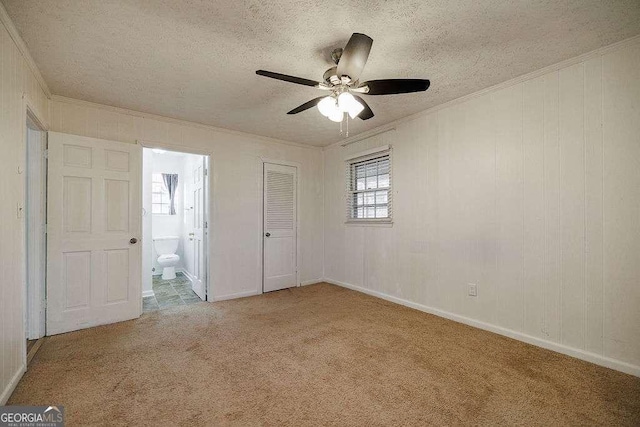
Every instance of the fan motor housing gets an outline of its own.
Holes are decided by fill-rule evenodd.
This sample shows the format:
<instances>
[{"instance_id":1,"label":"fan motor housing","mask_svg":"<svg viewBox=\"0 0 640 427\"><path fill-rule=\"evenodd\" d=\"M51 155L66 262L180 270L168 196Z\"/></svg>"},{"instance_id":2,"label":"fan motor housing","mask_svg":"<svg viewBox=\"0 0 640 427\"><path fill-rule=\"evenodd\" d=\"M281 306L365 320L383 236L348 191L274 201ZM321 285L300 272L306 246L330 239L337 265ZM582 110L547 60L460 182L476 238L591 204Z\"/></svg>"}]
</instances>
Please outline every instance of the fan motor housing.
<instances>
[{"instance_id":1,"label":"fan motor housing","mask_svg":"<svg viewBox=\"0 0 640 427\"><path fill-rule=\"evenodd\" d=\"M324 72L323 78L326 82L332 86L349 86L354 83L349 76L345 76L339 77L337 74L337 67L333 67Z\"/></svg>"},{"instance_id":2,"label":"fan motor housing","mask_svg":"<svg viewBox=\"0 0 640 427\"><path fill-rule=\"evenodd\" d=\"M343 51L343 49L341 48L335 48L331 53L331 57L334 63L337 65L342 55Z\"/></svg>"},{"instance_id":3,"label":"fan motor housing","mask_svg":"<svg viewBox=\"0 0 640 427\"><path fill-rule=\"evenodd\" d=\"M333 85L337 85L341 84L341 80L340 79L337 75L337 67L333 67L324 72L323 79L328 83L332 84Z\"/></svg>"}]
</instances>

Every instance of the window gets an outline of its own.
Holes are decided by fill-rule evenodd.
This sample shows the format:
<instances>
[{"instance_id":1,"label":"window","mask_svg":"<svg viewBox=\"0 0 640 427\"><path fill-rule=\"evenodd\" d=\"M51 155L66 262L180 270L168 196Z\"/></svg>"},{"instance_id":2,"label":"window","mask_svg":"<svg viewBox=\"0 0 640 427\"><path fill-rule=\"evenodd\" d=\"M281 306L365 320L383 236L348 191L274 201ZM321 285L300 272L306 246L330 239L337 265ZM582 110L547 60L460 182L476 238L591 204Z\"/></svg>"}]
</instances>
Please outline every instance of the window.
<instances>
[{"instance_id":1,"label":"window","mask_svg":"<svg viewBox=\"0 0 640 427\"><path fill-rule=\"evenodd\" d=\"M169 215L170 211L170 198L169 193L165 185L163 177L161 173L153 173L152 176L152 214Z\"/></svg>"},{"instance_id":2,"label":"window","mask_svg":"<svg viewBox=\"0 0 640 427\"><path fill-rule=\"evenodd\" d=\"M348 191L347 198L348 220L353 222L364 221L391 221L391 161L389 149L364 157L348 160Z\"/></svg>"}]
</instances>

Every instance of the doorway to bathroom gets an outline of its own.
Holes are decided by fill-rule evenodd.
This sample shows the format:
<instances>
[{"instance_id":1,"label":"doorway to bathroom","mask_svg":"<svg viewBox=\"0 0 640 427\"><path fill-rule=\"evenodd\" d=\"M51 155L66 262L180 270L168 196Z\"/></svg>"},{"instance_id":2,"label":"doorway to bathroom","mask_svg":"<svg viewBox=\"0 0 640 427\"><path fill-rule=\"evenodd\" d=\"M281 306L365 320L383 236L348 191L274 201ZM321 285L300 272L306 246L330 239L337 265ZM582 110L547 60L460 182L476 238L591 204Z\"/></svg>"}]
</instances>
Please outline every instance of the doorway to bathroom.
<instances>
[{"instance_id":1,"label":"doorway to bathroom","mask_svg":"<svg viewBox=\"0 0 640 427\"><path fill-rule=\"evenodd\" d=\"M208 286L209 184L209 156L160 148L144 147L143 152L143 205L142 292L144 312L155 311L177 306L193 304L207 300Z\"/></svg>"}]
</instances>

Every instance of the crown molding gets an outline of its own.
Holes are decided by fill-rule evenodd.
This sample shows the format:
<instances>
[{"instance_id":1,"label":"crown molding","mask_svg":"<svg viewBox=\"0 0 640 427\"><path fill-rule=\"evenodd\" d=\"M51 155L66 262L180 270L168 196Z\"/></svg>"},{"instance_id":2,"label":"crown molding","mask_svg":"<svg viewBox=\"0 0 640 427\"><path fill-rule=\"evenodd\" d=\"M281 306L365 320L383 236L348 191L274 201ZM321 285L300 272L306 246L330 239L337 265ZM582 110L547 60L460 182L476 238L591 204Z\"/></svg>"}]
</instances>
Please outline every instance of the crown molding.
<instances>
[{"instance_id":1,"label":"crown molding","mask_svg":"<svg viewBox=\"0 0 640 427\"><path fill-rule=\"evenodd\" d=\"M46 82L41 74L26 45L12 21L2 3L0 1L0 20L6 29L14 43L26 62L29 68L35 77L44 93L48 99L51 99L52 94Z\"/></svg>"},{"instance_id":2,"label":"crown molding","mask_svg":"<svg viewBox=\"0 0 640 427\"><path fill-rule=\"evenodd\" d=\"M178 119L129 109L101 104L52 94L51 101L64 103L99 109L140 118L150 119L178 125L187 126L238 136L248 137L265 142L286 145L301 148L321 151L322 147L290 141L273 138L255 134L223 128L213 126L201 123Z\"/></svg>"},{"instance_id":3,"label":"crown molding","mask_svg":"<svg viewBox=\"0 0 640 427\"><path fill-rule=\"evenodd\" d=\"M396 120L350 137L323 147L324 150L345 146L390 130L394 130L398 125L433 113L440 110L459 104L463 103L486 94L490 92L502 89L534 79L541 76L588 60L635 44L640 42L640 34L633 37L611 44L583 54L540 69L517 77L459 98L440 104L430 108Z\"/></svg>"}]
</instances>

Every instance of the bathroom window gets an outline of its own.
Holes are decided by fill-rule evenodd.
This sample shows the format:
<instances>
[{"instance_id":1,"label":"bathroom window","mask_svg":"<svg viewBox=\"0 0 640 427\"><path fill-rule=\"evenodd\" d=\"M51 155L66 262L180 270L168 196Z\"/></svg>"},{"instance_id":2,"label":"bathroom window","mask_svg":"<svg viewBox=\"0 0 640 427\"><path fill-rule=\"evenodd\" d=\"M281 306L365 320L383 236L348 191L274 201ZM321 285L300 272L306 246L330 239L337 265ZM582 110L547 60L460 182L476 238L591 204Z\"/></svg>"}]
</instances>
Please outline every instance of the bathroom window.
<instances>
[{"instance_id":1,"label":"bathroom window","mask_svg":"<svg viewBox=\"0 0 640 427\"><path fill-rule=\"evenodd\" d=\"M165 184L161 173L153 173L152 176L152 213L162 215L169 215L170 211L170 196Z\"/></svg>"}]
</instances>

